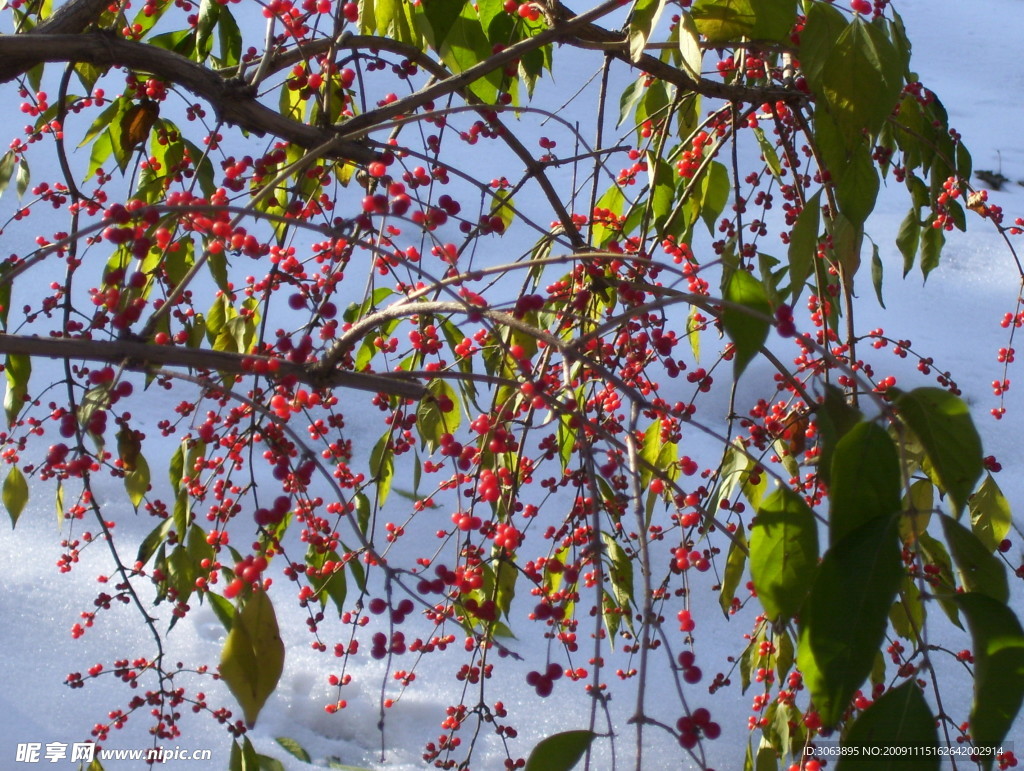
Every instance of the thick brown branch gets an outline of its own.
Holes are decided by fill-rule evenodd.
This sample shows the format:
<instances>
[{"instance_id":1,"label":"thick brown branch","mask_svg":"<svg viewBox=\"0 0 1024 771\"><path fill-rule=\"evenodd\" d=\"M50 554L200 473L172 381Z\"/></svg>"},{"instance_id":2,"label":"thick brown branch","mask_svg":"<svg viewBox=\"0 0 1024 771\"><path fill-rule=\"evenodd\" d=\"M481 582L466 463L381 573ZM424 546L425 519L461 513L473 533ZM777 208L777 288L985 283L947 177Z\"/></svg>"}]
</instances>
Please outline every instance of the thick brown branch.
<instances>
[{"instance_id":1,"label":"thick brown branch","mask_svg":"<svg viewBox=\"0 0 1024 771\"><path fill-rule=\"evenodd\" d=\"M69 338L53 338L0 334L0 354L16 354L53 359L94 361L122 365L133 371L149 371L157 367L184 367L189 369L240 375L250 374L256 361L272 361L266 357L203 349L159 345L129 340L117 341L99 341ZM416 380L396 375L353 372L325 367L313 373L308 366L275 359L276 377L290 377L315 387L340 387L417 399L424 395L426 389Z\"/></svg>"},{"instance_id":2,"label":"thick brown branch","mask_svg":"<svg viewBox=\"0 0 1024 771\"><path fill-rule=\"evenodd\" d=\"M110 4L109 0L71 0L60 7L47 19L42 22L27 34L39 34L76 33L84 31L91 23L95 22Z\"/></svg>"},{"instance_id":3,"label":"thick brown branch","mask_svg":"<svg viewBox=\"0 0 1024 771\"><path fill-rule=\"evenodd\" d=\"M561 38L562 43L583 48L596 48L653 76L672 84L685 91L698 93L704 96L736 102L759 104L763 102L786 101L807 101L807 95L794 89L775 87L755 88L725 83L704 78L697 81L681 70L649 54L642 54L635 63L630 57L628 41L623 34L610 31L592 23L577 25L572 33ZM555 8L559 19L577 19L575 12L560 4ZM565 22L559 21L556 28L568 30Z\"/></svg>"},{"instance_id":4,"label":"thick brown branch","mask_svg":"<svg viewBox=\"0 0 1024 771\"><path fill-rule=\"evenodd\" d=\"M73 0L64 4L51 16L24 34L34 36L45 34L72 34L82 32L102 14L109 4L109 0ZM0 82L5 82L26 71L39 62L34 56L21 59L11 59L4 56L0 61Z\"/></svg>"},{"instance_id":5,"label":"thick brown branch","mask_svg":"<svg viewBox=\"0 0 1024 771\"><path fill-rule=\"evenodd\" d=\"M327 155L364 163L374 159L375 153L360 142L340 138L336 132L305 124L286 117L259 102L253 90L240 81L225 79L213 71L178 54L149 45L120 39L104 33L46 34L0 35L0 61L28 62L29 66L41 62L86 62L100 67L121 66L151 73L164 80L177 84L209 102L222 120L259 135L270 134L311 150L331 142ZM7 75L8 80L18 73Z\"/></svg>"}]
</instances>

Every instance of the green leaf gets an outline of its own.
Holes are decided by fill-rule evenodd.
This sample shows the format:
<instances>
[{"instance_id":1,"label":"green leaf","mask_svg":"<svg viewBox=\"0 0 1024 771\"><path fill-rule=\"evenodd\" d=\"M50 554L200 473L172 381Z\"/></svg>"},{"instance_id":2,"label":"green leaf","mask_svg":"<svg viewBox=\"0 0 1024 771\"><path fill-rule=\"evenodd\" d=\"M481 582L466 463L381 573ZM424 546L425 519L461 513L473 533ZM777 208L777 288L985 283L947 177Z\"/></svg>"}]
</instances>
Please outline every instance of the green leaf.
<instances>
[{"instance_id":1,"label":"green leaf","mask_svg":"<svg viewBox=\"0 0 1024 771\"><path fill-rule=\"evenodd\" d=\"M289 737L276 737L275 741L286 751L295 758L306 763L310 763L314 762L308 752L295 740Z\"/></svg>"},{"instance_id":2,"label":"green leaf","mask_svg":"<svg viewBox=\"0 0 1024 771\"><path fill-rule=\"evenodd\" d=\"M211 53L213 42L212 33L218 21L221 5L215 0L200 0L196 28L196 57L198 61L202 61Z\"/></svg>"},{"instance_id":3,"label":"green leaf","mask_svg":"<svg viewBox=\"0 0 1024 771\"><path fill-rule=\"evenodd\" d=\"M222 678L242 708L247 725L253 726L266 701L275 689L283 669L285 648L280 636L276 615L270 599L265 591L257 591L252 593L235 615L231 630L223 647L219 669Z\"/></svg>"},{"instance_id":4,"label":"green leaf","mask_svg":"<svg viewBox=\"0 0 1024 771\"><path fill-rule=\"evenodd\" d=\"M739 441L735 441L726 448L718 473L718 485L709 498L717 504L723 501L732 501L737 492L741 490L745 492L751 472L756 467L756 463ZM758 506L760 502L751 500L752 505Z\"/></svg>"},{"instance_id":5,"label":"green leaf","mask_svg":"<svg viewBox=\"0 0 1024 771\"><path fill-rule=\"evenodd\" d=\"M620 97L619 112L619 118L615 128L618 129L631 115L646 91L644 84L647 76L642 76L639 80L635 80L624 89Z\"/></svg>"},{"instance_id":6,"label":"green leaf","mask_svg":"<svg viewBox=\"0 0 1024 771\"><path fill-rule=\"evenodd\" d=\"M753 764L751 771L778 771L779 765L779 758L778 754L771 744L772 743L763 735L756 755L756 759L752 758Z\"/></svg>"},{"instance_id":7,"label":"green leaf","mask_svg":"<svg viewBox=\"0 0 1024 771\"><path fill-rule=\"evenodd\" d=\"M277 759L257 752L256 757L258 763L259 771L287 771L284 765Z\"/></svg>"},{"instance_id":8,"label":"green leaf","mask_svg":"<svg viewBox=\"0 0 1024 771\"><path fill-rule=\"evenodd\" d=\"M918 541L927 564L933 565L939 571L934 576L936 596L943 610L954 624L959 628L963 628L956 605L950 600L950 596L956 591L956 584L953 572L952 560L947 549L943 543L926 532L919 532Z\"/></svg>"},{"instance_id":9,"label":"green leaf","mask_svg":"<svg viewBox=\"0 0 1024 771\"><path fill-rule=\"evenodd\" d=\"M990 552L994 552L1006 537L1012 525L1012 515L1009 503L990 474L986 474L984 481L969 501L969 508L973 532Z\"/></svg>"},{"instance_id":10,"label":"green leaf","mask_svg":"<svg viewBox=\"0 0 1024 771\"><path fill-rule=\"evenodd\" d=\"M876 517L849 534L827 552L819 567L808 597L800 612L800 631L797 662L825 726L832 727L839 722L854 693L869 675L885 636L889 611L904 574L900 547L896 531L897 516Z\"/></svg>"},{"instance_id":11,"label":"green leaf","mask_svg":"<svg viewBox=\"0 0 1024 771\"><path fill-rule=\"evenodd\" d=\"M929 226L922 227L920 246L920 263L922 274L926 278L934 268L938 266L945 241L944 229Z\"/></svg>"},{"instance_id":12,"label":"green leaf","mask_svg":"<svg viewBox=\"0 0 1024 771\"><path fill-rule=\"evenodd\" d=\"M699 32L706 37L709 42L726 41L735 41L750 34L753 30L757 19L751 0L699 0L692 6L691 15Z\"/></svg>"},{"instance_id":13,"label":"green leaf","mask_svg":"<svg viewBox=\"0 0 1024 771\"><path fill-rule=\"evenodd\" d=\"M744 649L738 661L738 666L741 676L741 693L745 694L751 683L751 670L754 662L753 651L754 645L752 641Z\"/></svg>"},{"instance_id":14,"label":"green leaf","mask_svg":"<svg viewBox=\"0 0 1024 771\"><path fill-rule=\"evenodd\" d=\"M461 0L428 0L421 5L428 29L424 30L428 43L435 51L439 51L442 44L447 38L460 14L464 4Z\"/></svg>"},{"instance_id":15,"label":"green leaf","mask_svg":"<svg viewBox=\"0 0 1024 771\"><path fill-rule=\"evenodd\" d=\"M605 626L606 634L610 647L614 650L615 646L615 641L623 616L611 594L606 589L602 594L602 601L601 605L602 615L602 619Z\"/></svg>"},{"instance_id":16,"label":"green leaf","mask_svg":"<svg viewBox=\"0 0 1024 771\"><path fill-rule=\"evenodd\" d=\"M775 633L773 641L776 647L776 667L778 674L780 680L784 680L791 669L795 659L795 653L792 639L788 631L782 630Z\"/></svg>"},{"instance_id":17,"label":"green leaf","mask_svg":"<svg viewBox=\"0 0 1024 771\"><path fill-rule=\"evenodd\" d=\"M790 270L792 304L795 305L806 283L807 277L811 275L816 258L819 238L820 218L820 201L821 191L819 190L808 201L796 220L791 233L788 255Z\"/></svg>"},{"instance_id":18,"label":"green leaf","mask_svg":"<svg viewBox=\"0 0 1024 771\"><path fill-rule=\"evenodd\" d=\"M220 65L226 67L232 67L237 65L240 61L242 49L242 35L237 23L227 5L221 5L218 18L217 31L220 50Z\"/></svg>"},{"instance_id":19,"label":"green leaf","mask_svg":"<svg viewBox=\"0 0 1024 771\"><path fill-rule=\"evenodd\" d=\"M863 225L858 225L850 221L841 211L828 223L831 240L831 254L833 261L841 267L847 281L851 281L858 271L861 263L860 253L864 234Z\"/></svg>"},{"instance_id":20,"label":"green leaf","mask_svg":"<svg viewBox=\"0 0 1024 771\"><path fill-rule=\"evenodd\" d=\"M640 451L640 459L646 462L639 468L641 488L647 488L655 472L661 468L658 463L664 443L658 422L652 422L645 431Z\"/></svg>"},{"instance_id":21,"label":"green leaf","mask_svg":"<svg viewBox=\"0 0 1024 771\"><path fill-rule=\"evenodd\" d=\"M175 599L182 603L187 603L195 587L195 581L198 574L196 561L192 558L187 548L180 544L172 550L167 560L165 569L168 585L174 588L177 594ZM171 621L172 628L180 616L174 615Z\"/></svg>"},{"instance_id":22,"label":"green leaf","mask_svg":"<svg viewBox=\"0 0 1024 771\"><path fill-rule=\"evenodd\" d=\"M619 608L628 613L634 604L634 593L633 564L625 552L612 535L602 532L601 537L606 549L610 563L609 577L611 581L614 598Z\"/></svg>"},{"instance_id":23,"label":"green leaf","mask_svg":"<svg viewBox=\"0 0 1024 771\"><path fill-rule=\"evenodd\" d=\"M747 556L747 544L745 532L741 523L735 533L735 541L731 542L727 557L726 564L720 593L719 602L727 617L732 609L732 603L737 588L742 578Z\"/></svg>"},{"instance_id":24,"label":"green leaf","mask_svg":"<svg viewBox=\"0 0 1024 771\"><path fill-rule=\"evenodd\" d=\"M195 37L190 29L173 31L160 34L149 38L146 43L162 49L172 51L188 58L192 58L195 51Z\"/></svg>"},{"instance_id":25,"label":"green leaf","mask_svg":"<svg viewBox=\"0 0 1024 771\"><path fill-rule=\"evenodd\" d=\"M838 177L835 191L836 199L840 212L856 227L862 226L874 208L880 187L879 176L871 157L871 153L865 142L860 142L856 146L847 164L840 170L832 172Z\"/></svg>"},{"instance_id":26,"label":"green leaf","mask_svg":"<svg viewBox=\"0 0 1024 771\"><path fill-rule=\"evenodd\" d=\"M678 26L679 42L679 49L682 68L693 80L699 81L702 74L702 67L703 51L700 46L699 33L692 17L689 13L683 13Z\"/></svg>"},{"instance_id":27,"label":"green leaf","mask_svg":"<svg viewBox=\"0 0 1024 771\"><path fill-rule=\"evenodd\" d=\"M168 534L173 527L174 523L172 518L167 518L156 527L145 537L140 545L136 559L137 562L143 565L147 564L160 545L165 542Z\"/></svg>"},{"instance_id":28,"label":"green leaf","mask_svg":"<svg viewBox=\"0 0 1024 771\"><path fill-rule=\"evenodd\" d=\"M912 207L901 224L896 239L896 244L904 259L903 273L904 277L909 273L913 265L920 241L921 230L919 216L916 208Z\"/></svg>"},{"instance_id":29,"label":"green leaf","mask_svg":"<svg viewBox=\"0 0 1024 771\"><path fill-rule=\"evenodd\" d=\"M437 447L442 436L456 431L460 422L460 415L457 396L447 382L439 378L431 381L427 387L427 393L420 402L417 408L417 429L424 444L433 452ZM443 400L456 406L447 412L442 411L440 406Z\"/></svg>"},{"instance_id":30,"label":"green leaf","mask_svg":"<svg viewBox=\"0 0 1024 771\"><path fill-rule=\"evenodd\" d=\"M934 484L928 479L917 479L911 484L909 489L903 497L899 532L901 540L905 543L912 544L920 535L926 531L931 518L934 505Z\"/></svg>"},{"instance_id":31,"label":"green leaf","mask_svg":"<svg viewBox=\"0 0 1024 771\"><path fill-rule=\"evenodd\" d=\"M55 509L58 529L62 527L65 515L64 500L64 490L63 483L58 480L55 493Z\"/></svg>"},{"instance_id":32,"label":"green leaf","mask_svg":"<svg viewBox=\"0 0 1024 771\"><path fill-rule=\"evenodd\" d=\"M375 17L376 30L378 34L391 38L401 43L407 44L417 42L417 36L412 28L411 19L408 13L411 9L406 7L408 4L399 0L375 0L373 12ZM475 21L476 17L475 10L472 15Z\"/></svg>"},{"instance_id":33,"label":"green leaf","mask_svg":"<svg viewBox=\"0 0 1024 771\"><path fill-rule=\"evenodd\" d=\"M629 21L628 35L630 58L635 63L639 61L644 52L644 48L660 16L665 5L665 0L636 0L633 6Z\"/></svg>"},{"instance_id":34,"label":"green leaf","mask_svg":"<svg viewBox=\"0 0 1024 771\"><path fill-rule=\"evenodd\" d=\"M133 506L136 510L150 487L150 469L144 456L140 453L136 456L134 467L124 475L125 489Z\"/></svg>"},{"instance_id":35,"label":"green leaf","mask_svg":"<svg viewBox=\"0 0 1024 771\"><path fill-rule=\"evenodd\" d=\"M759 128L754 128L753 131L763 158L768 168L777 181L781 181L782 167L777 153L774 146L766 137L763 130Z\"/></svg>"},{"instance_id":36,"label":"green leaf","mask_svg":"<svg viewBox=\"0 0 1024 771\"><path fill-rule=\"evenodd\" d=\"M32 366L30 356L23 354L9 354L5 361L5 370L7 385L4 402L4 406L9 428L13 426L25 403Z\"/></svg>"},{"instance_id":37,"label":"green leaf","mask_svg":"<svg viewBox=\"0 0 1024 771\"><path fill-rule=\"evenodd\" d=\"M675 197L675 183L678 178L670 164L663 158L652 152L647 152L647 161L650 193L649 204L656 228L660 233L672 210Z\"/></svg>"},{"instance_id":38,"label":"green leaf","mask_svg":"<svg viewBox=\"0 0 1024 771\"><path fill-rule=\"evenodd\" d=\"M375 485L378 505L383 505L389 494L394 474L394 454L389 445L389 434L385 433L373 448L370 459L370 469Z\"/></svg>"},{"instance_id":39,"label":"green leaf","mask_svg":"<svg viewBox=\"0 0 1024 771\"><path fill-rule=\"evenodd\" d=\"M8 150L0 159L0 196L6 190L14 171L16 160L16 155L12 150Z\"/></svg>"},{"instance_id":40,"label":"green leaf","mask_svg":"<svg viewBox=\"0 0 1024 771\"><path fill-rule=\"evenodd\" d=\"M104 74L106 70L91 64L83 62L79 62L74 65L75 72L80 82L87 93L91 93L100 76ZM146 18L140 11L137 17Z\"/></svg>"},{"instance_id":41,"label":"green leaf","mask_svg":"<svg viewBox=\"0 0 1024 771\"><path fill-rule=\"evenodd\" d=\"M998 747L1007 735L1024 699L1024 632L1017 617L1011 609L987 596L975 593L966 593L950 597L965 614L972 637L975 663L974 678L974 699L970 719L971 735L975 746L989 748ZM983 766L991 768L994 755L986 755Z\"/></svg>"},{"instance_id":42,"label":"green leaf","mask_svg":"<svg viewBox=\"0 0 1024 771\"><path fill-rule=\"evenodd\" d=\"M863 132L867 131L870 137L875 135L891 112L902 92L903 80L902 60L898 52L880 28L858 17L840 34L821 71L821 91L827 100L848 149L863 141Z\"/></svg>"},{"instance_id":43,"label":"green leaf","mask_svg":"<svg viewBox=\"0 0 1024 771\"><path fill-rule=\"evenodd\" d=\"M903 638L916 643L920 637L925 617L925 611L920 591L915 580L911 575L903 576L900 594L890 609L889 618L896 633Z\"/></svg>"},{"instance_id":44,"label":"green leaf","mask_svg":"<svg viewBox=\"0 0 1024 771\"><path fill-rule=\"evenodd\" d=\"M883 298L882 291L884 272L883 264L880 258L879 250L877 245L872 242L872 250L871 273L872 283L880 306L884 309L886 308Z\"/></svg>"},{"instance_id":45,"label":"green leaf","mask_svg":"<svg viewBox=\"0 0 1024 771\"><path fill-rule=\"evenodd\" d=\"M618 216L622 215L625 198L620 188L616 185L612 185L601 197L596 204L595 209L604 209ZM593 244L598 248L604 248L611 240L619 235L618 231L605 225L602 217L591 224Z\"/></svg>"},{"instance_id":46,"label":"green leaf","mask_svg":"<svg viewBox=\"0 0 1024 771\"><path fill-rule=\"evenodd\" d=\"M212 563L216 556L212 546L207 541L207 532L200 526L194 524L189 527L186 546L188 553L197 566L205 559L209 559Z\"/></svg>"},{"instance_id":47,"label":"green leaf","mask_svg":"<svg viewBox=\"0 0 1024 771\"><path fill-rule=\"evenodd\" d=\"M499 190L494 192L494 197L491 204L491 216L498 216L501 220L506 230L511 224L515 215L514 203L510 191L504 190Z\"/></svg>"},{"instance_id":48,"label":"green leaf","mask_svg":"<svg viewBox=\"0 0 1024 771\"><path fill-rule=\"evenodd\" d=\"M377 29L375 14L375 0L358 0L359 18L359 30L361 34L371 35L376 33Z\"/></svg>"},{"instance_id":49,"label":"green leaf","mask_svg":"<svg viewBox=\"0 0 1024 771\"><path fill-rule=\"evenodd\" d=\"M29 186L30 182L30 170L27 161L23 158L19 158L16 176L16 189L19 198L23 197Z\"/></svg>"},{"instance_id":50,"label":"green leaf","mask_svg":"<svg viewBox=\"0 0 1024 771\"><path fill-rule=\"evenodd\" d=\"M959 571L965 591L985 594L1000 602L1006 603L1010 597L1005 567L1000 559L992 554L972 532L944 514L941 518L943 529L953 560Z\"/></svg>"},{"instance_id":51,"label":"green leaf","mask_svg":"<svg viewBox=\"0 0 1024 771\"><path fill-rule=\"evenodd\" d=\"M23 474L17 466L12 466L2 486L2 500L4 507L7 511L12 523L12 529L16 526L17 522L27 503L29 496L29 487Z\"/></svg>"},{"instance_id":52,"label":"green leaf","mask_svg":"<svg viewBox=\"0 0 1024 771\"><path fill-rule=\"evenodd\" d=\"M665 83L659 79L648 85L642 83L639 87L642 92L636 107L635 118L638 139L643 139L641 132L644 121L650 120L656 123L667 118L669 111L670 99Z\"/></svg>"},{"instance_id":53,"label":"green leaf","mask_svg":"<svg viewBox=\"0 0 1024 771\"><path fill-rule=\"evenodd\" d=\"M780 41L787 37L795 21L796 0L720 0L698 0L693 6L691 12L697 28L710 42L736 41L744 37L759 40Z\"/></svg>"},{"instance_id":54,"label":"green leaf","mask_svg":"<svg viewBox=\"0 0 1024 771\"><path fill-rule=\"evenodd\" d=\"M800 36L799 60L806 82L814 93L822 93L822 75L838 40L848 26L848 22L842 13L834 7L825 3L815 2L808 5L805 24Z\"/></svg>"},{"instance_id":55,"label":"green leaf","mask_svg":"<svg viewBox=\"0 0 1024 771\"><path fill-rule=\"evenodd\" d=\"M219 620L227 633L230 633L233 626L235 609L231 602L222 596L212 592L210 592L204 595L218 620Z\"/></svg>"},{"instance_id":56,"label":"green leaf","mask_svg":"<svg viewBox=\"0 0 1024 771\"><path fill-rule=\"evenodd\" d=\"M333 602L338 611L342 612L347 593L347 580L340 556L334 551L325 552L319 551L311 546L306 555L307 573L310 583L316 592L322 605L326 604L328 598ZM328 560L335 563L335 569L326 575L320 571ZM316 569L311 571L307 568Z\"/></svg>"},{"instance_id":57,"label":"green leaf","mask_svg":"<svg viewBox=\"0 0 1024 771\"><path fill-rule=\"evenodd\" d=\"M904 165L909 169L919 168L925 162L930 165L935 144L933 137L935 129L930 120L926 120L922 107L913 94L905 94L898 105L898 112L894 119L893 128L893 138L904 154Z\"/></svg>"},{"instance_id":58,"label":"green leaf","mask_svg":"<svg viewBox=\"0 0 1024 771\"><path fill-rule=\"evenodd\" d=\"M779 488L763 501L750 528L750 571L755 590L768 618L774 622L784 621L795 616L803 603L816 569L819 553L817 524L813 513L801 497L787 488Z\"/></svg>"},{"instance_id":59,"label":"green leaf","mask_svg":"<svg viewBox=\"0 0 1024 771\"><path fill-rule=\"evenodd\" d=\"M575 730L563 732L549 736L539 742L532 750L525 766L525 771L569 771L576 766L596 736L593 732L586 730Z\"/></svg>"},{"instance_id":60,"label":"green leaf","mask_svg":"<svg viewBox=\"0 0 1024 771\"><path fill-rule=\"evenodd\" d=\"M956 159L957 175L966 180L970 179L972 172L972 158L970 153L962 142L958 142L955 150Z\"/></svg>"},{"instance_id":61,"label":"green leaf","mask_svg":"<svg viewBox=\"0 0 1024 771\"><path fill-rule=\"evenodd\" d=\"M476 12L471 3L465 3L460 16L454 20L448 34L442 44L439 53L444 63L453 73L458 74L487 59L492 55L492 47L483 30ZM502 82L501 69L471 82L468 87L472 94L486 103L493 103Z\"/></svg>"},{"instance_id":62,"label":"green leaf","mask_svg":"<svg viewBox=\"0 0 1024 771\"><path fill-rule=\"evenodd\" d=\"M881 516L892 515L901 510L901 473L898 453L894 443L885 429L872 422L861 422L847 433L837 444L832 458L831 471L829 534L830 545L834 546L850 533L869 521Z\"/></svg>"},{"instance_id":63,"label":"green leaf","mask_svg":"<svg viewBox=\"0 0 1024 771\"><path fill-rule=\"evenodd\" d=\"M687 336L695 361L699 363L701 356L701 352L700 333L706 322L702 322L698 320L698 316L701 316L700 311L696 306L692 306L687 318Z\"/></svg>"},{"instance_id":64,"label":"green leaf","mask_svg":"<svg viewBox=\"0 0 1024 771\"><path fill-rule=\"evenodd\" d=\"M715 233L718 218L723 211L728 200L731 190L730 174L725 166L717 161L712 161L709 165L701 180L699 187L700 198L699 203L700 215L711 234Z\"/></svg>"},{"instance_id":65,"label":"green leaf","mask_svg":"<svg viewBox=\"0 0 1024 771\"><path fill-rule=\"evenodd\" d=\"M984 469L981 441L970 416L968 408L962 399L940 388L922 387L908 393L899 393L894 402L900 417L913 432L921 443L934 470L936 482L950 498L955 513L960 514Z\"/></svg>"},{"instance_id":66,"label":"green leaf","mask_svg":"<svg viewBox=\"0 0 1024 771\"><path fill-rule=\"evenodd\" d=\"M829 109L817 109L814 114L813 124L814 132L814 140L817 145L819 158L824 168L841 170L849 160L849 152L846 141L841 132L836 119Z\"/></svg>"},{"instance_id":67,"label":"green leaf","mask_svg":"<svg viewBox=\"0 0 1024 771\"><path fill-rule=\"evenodd\" d=\"M842 742L843 747L938 747L939 742L935 719L915 680L911 679L899 686L888 691L858 717L850 727ZM895 756L875 758L870 761L871 768L880 771L937 771L941 765L941 758L937 755L926 757ZM836 771L851 771L863 765L863 758L841 755L836 765Z\"/></svg>"},{"instance_id":68,"label":"green leaf","mask_svg":"<svg viewBox=\"0 0 1024 771\"><path fill-rule=\"evenodd\" d=\"M229 767L230 771L261 771L258 754L247 736L243 736L241 745L235 741L232 742L232 748L229 763Z\"/></svg>"},{"instance_id":69,"label":"green leaf","mask_svg":"<svg viewBox=\"0 0 1024 771\"><path fill-rule=\"evenodd\" d=\"M503 558L496 561L494 570L496 591L495 592L495 602L504 615L508 617L515 594L515 588L519 574L519 572L511 561Z\"/></svg>"},{"instance_id":70,"label":"green leaf","mask_svg":"<svg viewBox=\"0 0 1024 771\"><path fill-rule=\"evenodd\" d=\"M770 325L768 318L771 312L770 304L763 284L747 271L742 269L737 269L732 272L724 291L724 297L730 304L723 307L721 320L724 330L734 344L734 377L738 379L749 363L758 353L767 338Z\"/></svg>"},{"instance_id":71,"label":"green leaf","mask_svg":"<svg viewBox=\"0 0 1024 771\"><path fill-rule=\"evenodd\" d=\"M821 438L821 457L819 463L819 470L827 484L831 482L831 464L836 445L848 431L858 424L862 416L859 410L848 403L842 391L834 385L825 384L825 397L818 410L818 425Z\"/></svg>"}]
</instances>

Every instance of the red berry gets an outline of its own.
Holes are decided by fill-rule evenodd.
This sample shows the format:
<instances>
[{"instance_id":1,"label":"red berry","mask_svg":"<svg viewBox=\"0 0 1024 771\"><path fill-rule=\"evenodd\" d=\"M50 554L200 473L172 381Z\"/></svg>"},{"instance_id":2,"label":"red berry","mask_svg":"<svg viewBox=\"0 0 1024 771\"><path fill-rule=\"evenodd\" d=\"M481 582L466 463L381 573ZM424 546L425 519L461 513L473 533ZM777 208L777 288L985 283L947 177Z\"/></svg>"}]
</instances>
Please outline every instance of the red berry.
<instances>
[{"instance_id":1,"label":"red berry","mask_svg":"<svg viewBox=\"0 0 1024 771\"><path fill-rule=\"evenodd\" d=\"M695 623L691 616L690 610L683 610L679 611L678 618L680 625L680 631L687 632L693 631L695 627Z\"/></svg>"}]
</instances>

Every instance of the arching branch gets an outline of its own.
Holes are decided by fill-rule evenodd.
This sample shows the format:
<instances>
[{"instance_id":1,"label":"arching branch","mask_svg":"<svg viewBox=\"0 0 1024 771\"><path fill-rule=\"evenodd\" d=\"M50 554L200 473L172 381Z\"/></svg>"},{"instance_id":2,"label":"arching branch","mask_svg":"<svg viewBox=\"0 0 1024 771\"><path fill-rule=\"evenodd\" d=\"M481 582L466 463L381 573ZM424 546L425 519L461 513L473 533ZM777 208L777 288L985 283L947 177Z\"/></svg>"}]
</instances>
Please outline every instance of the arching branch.
<instances>
[{"instance_id":1,"label":"arching branch","mask_svg":"<svg viewBox=\"0 0 1024 771\"><path fill-rule=\"evenodd\" d=\"M649 54L642 54L637 61L631 61L628 40L623 34L610 31L593 23L574 26L571 33L561 38L562 43L582 48L596 48L649 74L676 86L681 90L733 102L754 103L781 101L790 102L796 101L805 102L809 96L794 89L777 87L758 88L726 83L705 78L695 80L683 71ZM574 11L558 2L554 10L556 28L564 28L565 20L578 18Z\"/></svg>"},{"instance_id":2,"label":"arching branch","mask_svg":"<svg viewBox=\"0 0 1024 771\"><path fill-rule=\"evenodd\" d=\"M272 135L309 149L316 148L330 142L329 156L365 163L376 157L374 151L358 141L340 138L337 132L302 123L286 117L259 102L254 89L238 79L227 79L213 71L178 54L147 44L124 40L102 33L83 33L79 34L32 34L0 35L0 61L20 62L15 72L6 71L5 81L41 62L86 62L100 67L120 66L151 73L163 80L177 84L210 103L222 120L259 135Z\"/></svg>"},{"instance_id":3,"label":"arching branch","mask_svg":"<svg viewBox=\"0 0 1024 771\"><path fill-rule=\"evenodd\" d=\"M130 370L147 371L159 366L171 366L241 375L252 374L254 361L272 361L266 357L205 349L165 346L130 340L102 341L71 338L50 338L31 336L0 334L0 354L18 354L42 358L95 361L121 365ZM402 376L344 371L332 367L329 371L311 372L308 366L274 358L277 377L292 377L313 387L340 387L418 399L424 395L425 389L417 380Z\"/></svg>"}]
</instances>

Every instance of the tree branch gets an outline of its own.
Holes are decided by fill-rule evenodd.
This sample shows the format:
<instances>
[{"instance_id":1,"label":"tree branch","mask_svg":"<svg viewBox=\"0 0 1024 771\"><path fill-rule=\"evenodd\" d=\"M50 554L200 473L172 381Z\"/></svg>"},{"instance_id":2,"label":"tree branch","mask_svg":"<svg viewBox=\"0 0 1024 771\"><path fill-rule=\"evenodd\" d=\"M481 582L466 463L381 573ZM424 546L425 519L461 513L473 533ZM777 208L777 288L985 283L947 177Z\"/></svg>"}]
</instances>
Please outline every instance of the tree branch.
<instances>
[{"instance_id":1,"label":"tree branch","mask_svg":"<svg viewBox=\"0 0 1024 771\"><path fill-rule=\"evenodd\" d=\"M47 19L42 22L27 34L77 33L83 31L103 13L110 4L109 0L71 0L60 7Z\"/></svg>"},{"instance_id":2,"label":"tree branch","mask_svg":"<svg viewBox=\"0 0 1024 771\"><path fill-rule=\"evenodd\" d=\"M577 26L562 37L561 42L580 48L596 48L649 74L676 86L681 90L695 92L704 96L731 101L757 104L776 101L793 102L804 102L808 100L808 95L794 89L779 87L756 88L731 84L704 78L695 80L683 71L649 54L643 54L634 62L630 56L628 41L623 34L610 31L592 23L586 23ZM556 28L568 31L567 23L560 19L578 19L574 11L559 3L555 8Z\"/></svg>"},{"instance_id":3,"label":"tree branch","mask_svg":"<svg viewBox=\"0 0 1024 771\"><path fill-rule=\"evenodd\" d=\"M122 66L154 74L161 79L177 84L209 102L221 120L260 135L270 134L308 149L317 148L329 142L328 156L366 163L376 157L374 151L360 142L341 138L337 131L326 130L290 119L257 101L255 90L238 80L224 78L213 71L178 54L147 44L124 40L102 33L81 33L77 34L34 34L0 35L0 61L19 63L12 74L6 69L0 70L0 82L11 78L40 62L85 62L98 66Z\"/></svg>"},{"instance_id":4,"label":"tree branch","mask_svg":"<svg viewBox=\"0 0 1024 771\"><path fill-rule=\"evenodd\" d=\"M55 359L96 361L122 365L133 371L149 371L158 366L173 366L247 376L253 372L253 361L275 362L277 378L292 377L313 387L340 387L418 399L426 393L419 381L397 374L379 374L345 371L334 368L313 370L307 365L293 363L285 360L206 349L165 346L129 340L99 341L77 338L51 338L32 336L0 334L0 354L16 354Z\"/></svg>"}]
</instances>

